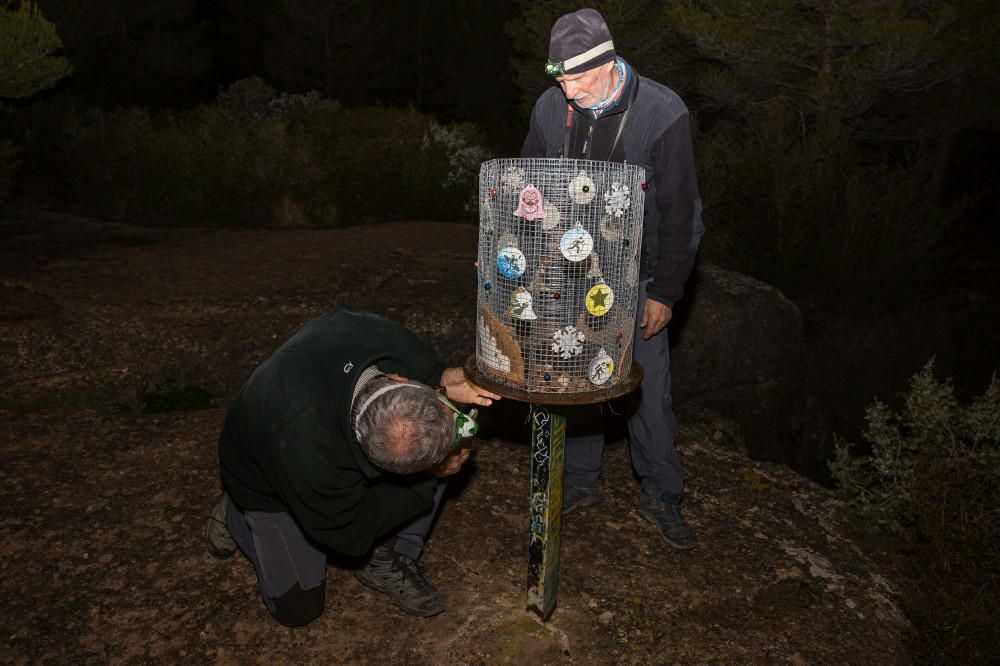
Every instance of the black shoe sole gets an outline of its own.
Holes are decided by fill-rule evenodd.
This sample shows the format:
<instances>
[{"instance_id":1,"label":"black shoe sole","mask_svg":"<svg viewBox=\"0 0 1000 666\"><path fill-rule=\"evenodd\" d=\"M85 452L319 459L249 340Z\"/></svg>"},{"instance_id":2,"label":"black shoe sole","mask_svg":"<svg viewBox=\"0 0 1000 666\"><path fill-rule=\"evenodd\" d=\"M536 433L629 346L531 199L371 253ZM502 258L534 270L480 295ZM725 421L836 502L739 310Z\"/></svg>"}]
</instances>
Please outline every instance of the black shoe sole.
<instances>
[{"instance_id":1,"label":"black shoe sole","mask_svg":"<svg viewBox=\"0 0 1000 666\"><path fill-rule=\"evenodd\" d=\"M697 541L690 543L684 543L672 541L667 536L660 527L658 521L653 517L645 513L640 509L636 509L636 513L641 517L650 522L657 528L657 531L665 543L678 550L690 550L694 548L698 545Z\"/></svg>"}]
</instances>

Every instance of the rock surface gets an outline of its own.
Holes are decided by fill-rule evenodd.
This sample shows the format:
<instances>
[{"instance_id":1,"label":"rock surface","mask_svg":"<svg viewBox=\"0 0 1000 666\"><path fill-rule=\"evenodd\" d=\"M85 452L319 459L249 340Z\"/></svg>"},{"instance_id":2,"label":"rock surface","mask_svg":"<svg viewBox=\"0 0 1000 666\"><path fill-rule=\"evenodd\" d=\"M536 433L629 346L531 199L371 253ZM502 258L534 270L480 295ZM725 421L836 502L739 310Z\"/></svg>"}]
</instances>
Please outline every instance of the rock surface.
<instances>
[{"instance_id":1,"label":"rock surface","mask_svg":"<svg viewBox=\"0 0 1000 666\"><path fill-rule=\"evenodd\" d=\"M240 556L218 563L202 547L204 519L218 492L215 442L231 392L255 364L307 319L337 303L376 309L406 322L455 361L471 350L472 330L464 315L474 299L474 228L437 224L394 224L343 230L270 232L151 230L32 213L30 224L16 219L0 224L0 479L0 559L4 661L76 663L81 661L335 663L884 663L899 660L907 628L892 589L840 528L840 507L823 489L778 465L752 462L739 453L734 424L705 409L680 410L680 446L690 477L685 510L703 544L692 552L669 551L650 525L632 513L636 489L623 442L607 447L606 502L572 514L564 526L559 606L550 622L542 624L524 609L528 459L526 447L514 441L482 440L471 465L457 478L422 561L448 599L448 611L426 621L406 616L336 565L329 568L327 612L305 629L289 630L273 622L258 598L251 566ZM168 380L205 387L219 398L210 409L152 414L138 410L151 391Z\"/></svg>"},{"instance_id":2,"label":"rock surface","mask_svg":"<svg viewBox=\"0 0 1000 666\"><path fill-rule=\"evenodd\" d=\"M797 306L786 298L774 287L745 275L710 265L699 265L691 281L689 302L678 308L678 321L671 324L673 392L676 402L697 404L721 412L739 423L746 446L753 458L786 463L791 461L789 442L801 440L805 404L803 386L803 335L801 314Z\"/></svg>"}]
</instances>

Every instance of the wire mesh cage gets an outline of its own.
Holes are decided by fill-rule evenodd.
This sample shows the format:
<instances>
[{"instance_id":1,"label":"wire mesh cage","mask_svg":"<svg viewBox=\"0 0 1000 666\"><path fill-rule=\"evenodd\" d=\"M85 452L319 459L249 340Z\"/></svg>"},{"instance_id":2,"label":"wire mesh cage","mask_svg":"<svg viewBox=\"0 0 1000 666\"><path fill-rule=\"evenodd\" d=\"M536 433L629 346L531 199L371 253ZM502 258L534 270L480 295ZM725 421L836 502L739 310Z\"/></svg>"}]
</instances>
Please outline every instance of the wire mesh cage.
<instances>
[{"instance_id":1,"label":"wire mesh cage","mask_svg":"<svg viewBox=\"0 0 1000 666\"><path fill-rule=\"evenodd\" d=\"M478 261L477 369L500 385L531 393L585 393L610 388L626 380L632 365L632 342L635 322L644 198L644 170L636 165L573 159L499 159L482 163L479 180L480 223Z\"/></svg>"}]
</instances>

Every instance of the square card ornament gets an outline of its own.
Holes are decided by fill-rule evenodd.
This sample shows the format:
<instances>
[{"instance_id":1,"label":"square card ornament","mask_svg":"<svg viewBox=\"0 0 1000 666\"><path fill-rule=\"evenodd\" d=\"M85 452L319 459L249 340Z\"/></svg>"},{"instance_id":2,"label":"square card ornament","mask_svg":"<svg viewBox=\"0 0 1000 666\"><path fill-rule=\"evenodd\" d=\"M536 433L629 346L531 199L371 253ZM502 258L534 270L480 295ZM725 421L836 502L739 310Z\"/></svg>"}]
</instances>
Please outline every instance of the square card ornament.
<instances>
[{"instance_id":1,"label":"square card ornament","mask_svg":"<svg viewBox=\"0 0 1000 666\"><path fill-rule=\"evenodd\" d=\"M497 159L481 164L479 183L480 229L478 244L477 350L475 360L476 374L503 395L549 404L596 402L633 388L632 340L635 324L643 214L645 170L636 165L572 159Z\"/></svg>"}]
</instances>

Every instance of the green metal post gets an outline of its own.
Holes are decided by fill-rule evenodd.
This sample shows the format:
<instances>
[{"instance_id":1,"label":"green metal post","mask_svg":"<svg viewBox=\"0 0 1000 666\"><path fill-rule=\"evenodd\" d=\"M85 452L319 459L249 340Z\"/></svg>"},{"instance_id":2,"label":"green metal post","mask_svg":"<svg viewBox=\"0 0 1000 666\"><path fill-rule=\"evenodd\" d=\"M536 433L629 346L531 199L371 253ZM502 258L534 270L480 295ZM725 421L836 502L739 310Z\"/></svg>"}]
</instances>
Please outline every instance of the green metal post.
<instances>
[{"instance_id":1,"label":"green metal post","mask_svg":"<svg viewBox=\"0 0 1000 666\"><path fill-rule=\"evenodd\" d=\"M546 407L531 404L532 431L531 452L531 486L529 507L530 519L528 579L527 598L528 608L537 612L546 621L555 607L557 598L563 483L566 419L562 415L551 413Z\"/></svg>"}]
</instances>

